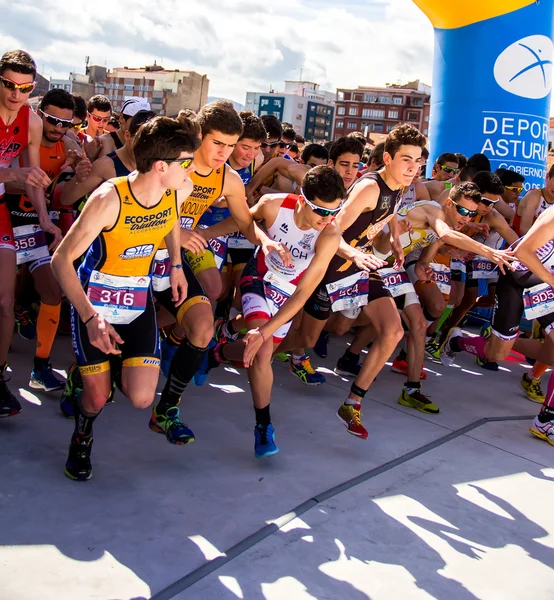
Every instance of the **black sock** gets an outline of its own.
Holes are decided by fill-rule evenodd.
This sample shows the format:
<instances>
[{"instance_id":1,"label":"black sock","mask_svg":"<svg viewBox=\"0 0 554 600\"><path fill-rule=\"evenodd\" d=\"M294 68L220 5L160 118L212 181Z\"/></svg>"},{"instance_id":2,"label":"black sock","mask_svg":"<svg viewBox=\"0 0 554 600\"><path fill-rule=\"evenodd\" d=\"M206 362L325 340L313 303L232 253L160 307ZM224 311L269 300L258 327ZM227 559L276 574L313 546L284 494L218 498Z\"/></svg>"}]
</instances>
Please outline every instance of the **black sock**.
<instances>
[{"instance_id":1,"label":"black sock","mask_svg":"<svg viewBox=\"0 0 554 600\"><path fill-rule=\"evenodd\" d=\"M451 350L456 353L457 352L461 352L462 350L459 346L458 341L460 337L461 336L459 336L451 338L449 342Z\"/></svg>"},{"instance_id":2,"label":"black sock","mask_svg":"<svg viewBox=\"0 0 554 600\"><path fill-rule=\"evenodd\" d=\"M165 386L162 392L160 401L156 408L158 414L164 413L170 408L178 405L182 394L184 390L200 366L208 347L202 348L196 347L184 338L175 355L171 363L169 375Z\"/></svg>"},{"instance_id":3,"label":"black sock","mask_svg":"<svg viewBox=\"0 0 554 600\"><path fill-rule=\"evenodd\" d=\"M550 407L546 406L543 406L538 416L538 418L539 422L544 423L548 422L549 421L554 421L554 409Z\"/></svg>"},{"instance_id":4,"label":"black sock","mask_svg":"<svg viewBox=\"0 0 554 600\"><path fill-rule=\"evenodd\" d=\"M84 440L92 436L93 424L95 420L101 411L99 413L92 415L83 410L81 402L80 394L75 403L74 410L75 408L75 423L74 436Z\"/></svg>"},{"instance_id":5,"label":"black sock","mask_svg":"<svg viewBox=\"0 0 554 600\"><path fill-rule=\"evenodd\" d=\"M40 358L36 356L34 358L34 369L35 371L39 371L41 370L43 366L47 366L49 361L49 358Z\"/></svg>"},{"instance_id":6,"label":"black sock","mask_svg":"<svg viewBox=\"0 0 554 600\"><path fill-rule=\"evenodd\" d=\"M405 349L403 348L402 348L399 353L398 358L402 361L407 361L407 354Z\"/></svg>"},{"instance_id":7,"label":"black sock","mask_svg":"<svg viewBox=\"0 0 554 600\"><path fill-rule=\"evenodd\" d=\"M270 405L260 409L255 407L254 407L256 418L256 425L259 426L266 427L271 423L270 412Z\"/></svg>"},{"instance_id":8,"label":"black sock","mask_svg":"<svg viewBox=\"0 0 554 600\"><path fill-rule=\"evenodd\" d=\"M357 363L359 359L359 354L356 354L352 353L348 348L344 353L343 358L349 362L355 362Z\"/></svg>"},{"instance_id":9,"label":"black sock","mask_svg":"<svg viewBox=\"0 0 554 600\"><path fill-rule=\"evenodd\" d=\"M216 319L228 319L229 315L232 305L233 301L233 297L231 296L217 302L215 310L214 315Z\"/></svg>"},{"instance_id":10,"label":"black sock","mask_svg":"<svg viewBox=\"0 0 554 600\"><path fill-rule=\"evenodd\" d=\"M234 320L228 320L226 326L227 324L227 329L230 334L233 335L234 335L238 333L235 329L233 325Z\"/></svg>"},{"instance_id":11,"label":"black sock","mask_svg":"<svg viewBox=\"0 0 554 600\"><path fill-rule=\"evenodd\" d=\"M413 390L412 389L416 390L420 390L421 388L421 383L419 382L412 382L408 381L405 383L405 387L409 390Z\"/></svg>"},{"instance_id":12,"label":"black sock","mask_svg":"<svg viewBox=\"0 0 554 600\"><path fill-rule=\"evenodd\" d=\"M110 371L112 380L116 385L119 390L123 393L122 384L122 360L120 355L110 355L109 359L110 365Z\"/></svg>"},{"instance_id":13,"label":"black sock","mask_svg":"<svg viewBox=\"0 0 554 600\"><path fill-rule=\"evenodd\" d=\"M6 362L2 364L0 364L0 381L5 381L4 378L4 374L7 368L7 364Z\"/></svg>"}]
</instances>

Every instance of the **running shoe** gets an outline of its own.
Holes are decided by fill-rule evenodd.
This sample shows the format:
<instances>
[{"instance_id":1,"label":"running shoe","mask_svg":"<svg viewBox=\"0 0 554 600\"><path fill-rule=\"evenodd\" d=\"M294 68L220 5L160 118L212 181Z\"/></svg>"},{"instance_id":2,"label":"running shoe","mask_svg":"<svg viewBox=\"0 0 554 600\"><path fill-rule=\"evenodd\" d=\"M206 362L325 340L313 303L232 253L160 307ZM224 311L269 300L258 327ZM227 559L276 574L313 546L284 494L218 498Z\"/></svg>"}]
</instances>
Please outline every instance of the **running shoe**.
<instances>
[{"instance_id":1,"label":"running shoe","mask_svg":"<svg viewBox=\"0 0 554 600\"><path fill-rule=\"evenodd\" d=\"M426 343L425 347L425 351L434 359L440 362L440 345L438 340L433 338Z\"/></svg>"},{"instance_id":2,"label":"running shoe","mask_svg":"<svg viewBox=\"0 0 554 600\"><path fill-rule=\"evenodd\" d=\"M337 413L338 418L346 427L349 433L362 439L367 439L368 433L361 422L361 404L356 404L354 405L343 403Z\"/></svg>"},{"instance_id":3,"label":"running shoe","mask_svg":"<svg viewBox=\"0 0 554 600\"><path fill-rule=\"evenodd\" d=\"M304 355L299 364L294 364L292 356L291 358L289 370L294 375L304 384L310 386L316 386L325 383L326 379L322 374L314 370L307 355Z\"/></svg>"},{"instance_id":4,"label":"running shoe","mask_svg":"<svg viewBox=\"0 0 554 600\"><path fill-rule=\"evenodd\" d=\"M489 360L488 359L475 356L475 360L478 365L482 368L489 371L493 371L495 372L499 371L499 366L497 362Z\"/></svg>"},{"instance_id":5,"label":"running shoe","mask_svg":"<svg viewBox=\"0 0 554 600\"><path fill-rule=\"evenodd\" d=\"M92 436L81 439L74 434L72 437L69 452L64 471L66 476L75 481L84 481L89 480L92 476L92 467L90 457L93 441Z\"/></svg>"},{"instance_id":6,"label":"running shoe","mask_svg":"<svg viewBox=\"0 0 554 600\"><path fill-rule=\"evenodd\" d=\"M401 374L408 375L408 365L407 361L403 359L398 356L393 361L391 369L394 372ZM420 374L420 379L423 380L427 379L427 375L422 367Z\"/></svg>"},{"instance_id":7,"label":"running shoe","mask_svg":"<svg viewBox=\"0 0 554 600\"><path fill-rule=\"evenodd\" d=\"M322 330L314 347L314 352L319 356L324 359L328 356L328 346L330 339L330 335L326 330Z\"/></svg>"},{"instance_id":8,"label":"running shoe","mask_svg":"<svg viewBox=\"0 0 554 600\"><path fill-rule=\"evenodd\" d=\"M67 418L74 418L75 412L75 404L79 396L82 392L83 387L82 376L75 362L69 369L64 390L60 398L60 409L63 415Z\"/></svg>"},{"instance_id":9,"label":"running shoe","mask_svg":"<svg viewBox=\"0 0 554 600\"><path fill-rule=\"evenodd\" d=\"M439 414L439 407L433 403L424 395L418 390L415 391L409 394L406 387L405 386L398 400L399 404L415 409L427 414Z\"/></svg>"},{"instance_id":10,"label":"running shoe","mask_svg":"<svg viewBox=\"0 0 554 600\"><path fill-rule=\"evenodd\" d=\"M260 459L277 454L279 450L275 443L275 434L273 424L266 425L268 426L258 425L254 429L255 443L254 452L256 458Z\"/></svg>"},{"instance_id":11,"label":"running shoe","mask_svg":"<svg viewBox=\"0 0 554 600\"><path fill-rule=\"evenodd\" d=\"M531 378L524 374L520 381L520 386L528 399L534 402L540 403L544 403L545 399L545 395L541 388L540 380L536 380Z\"/></svg>"},{"instance_id":12,"label":"running shoe","mask_svg":"<svg viewBox=\"0 0 554 600\"><path fill-rule=\"evenodd\" d=\"M154 406L149 424L149 427L152 431L165 434L167 441L176 445L183 445L195 442L195 436L191 429L185 424L181 422L178 407L172 407L167 410L165 414L157 415L156 408Z\"/></svg>"},{"instance_id":13,"label":"running shoe","mask_svg":"<svg viewBox=\"0 0 554 600\"><path fill-rule=\"evenodd\" d=\"M451 339L457 337L461 337L463 334L462 330L454 326L449 332L445 340L440 349L440 357L441 363L445 366L450 366L453 364L456 357L456 353L451 349L450 343Z\"/></svg>"},{"instance_id":14,"label":"running shoe","mask_svg":"<svg viewBox=\"0 0 554 600\"><path fill-rule=\"evenodd\" d=\"M51 364L47 362L47 364L42 365L40 370L32 369L29 383L29 387L42 390L47 392L59 390L65 387L65 382L57 378L53 372Z\"/></svg>"},{"instance_id":15,"label":"running shoe","mask_svg":"<svg viewBox=\"0 0 554 600\"><path fill-rule=\"evenodd\" d=\"M208 350L205 352L203 360L199 368L196 372L193 377L193 383L197 386L203 386L208 378L209 372L211 370L209 358L209 351L217 345L217 343L213 338L208 345Z\"/></svg>"},{"instance_id":16,"label":"running shoe","mask_svg":"<svg viewBox=\"0 0 554 600\"><path fill-rule=\"evenodd\" d=\"M15 307L14 313L18 334L25 340L33 340L36 336L36 326L31 317L30 310L20 307Z\"/></svg>"},{"instance_id":17,"label":"running shoe","mask_svg":"<svg viewBox=\"0 0 554 600\"><path fill-rule=\"evenodd\" d=\"M2 379L0 382L0 418L4 418L17 415L23 411L21 405L17 399L11 392L7 386L6 382Z\"/></svg>"},{"instance_id":18,"label":"running shoe","mask_svg":"<svg viewBox=\"0 0 554 600\"><path fill-rule=\"evenodd\" d=\"M290 356L289 353L285 352L281 352L274 355L274 359L279 361L280 362L287 362L290 360Z\"/></svg>"},{"instance_id":19,"label":"running shoe","mask_svg":"<svg viewBox=\"0 0 554 600\"><path fill-rule=\"evenodd\" d=\"M357 377L361 369L361 365L358 358L351 359L345 358L344 356L338 359L336 367L334 368L334 372L338 375L344 376Z\"/></svg>"},{"instance_id":20,"label":"running shoe","mask_svg":"<svg viewBox=\"0 0 554 600\"><path fill-rule=\"evenodd\" d=\"M214 325L214 340L221 343L230 343L238 340L241 334L237 333L231 334L227 328L228 335L225 335L224 331L224 327L227 321L223 319L218 319Z\"/></svg>"},{"instance_id":21,"label":"running shoe","mask_svg":"<svg viewBox=\"0 0 554 600\"><path fill-rule=\"evenodd\" d=\"M168 337L161 342L161 355L160 368L163 375L167 378L169 377L169 373L172 361L179 347L178 345L170 344Z\"/></svg>"},{"instance_id":22,"label":"running shoe","mask_svg":"<svg viewBox=\"0 0 554 600\"><path fill-rule=\"evenodd\" d=\"M537 416L535 417L529 429L530 433L538 438L546 441L550 444L554 446L554 421L548 421L545 423L541 423Z\"/></svg>"},{"instance_id":23,"label":"running shoe","mask_svg":"<svg viewBox=\"0 0 554 600\"><path fill-rule=\"evenodd\" d=\"M489 339L492 335L491 325L487 323L481 327L480 332L480 336L486 339Z\"/></svg>"}]
</instances>

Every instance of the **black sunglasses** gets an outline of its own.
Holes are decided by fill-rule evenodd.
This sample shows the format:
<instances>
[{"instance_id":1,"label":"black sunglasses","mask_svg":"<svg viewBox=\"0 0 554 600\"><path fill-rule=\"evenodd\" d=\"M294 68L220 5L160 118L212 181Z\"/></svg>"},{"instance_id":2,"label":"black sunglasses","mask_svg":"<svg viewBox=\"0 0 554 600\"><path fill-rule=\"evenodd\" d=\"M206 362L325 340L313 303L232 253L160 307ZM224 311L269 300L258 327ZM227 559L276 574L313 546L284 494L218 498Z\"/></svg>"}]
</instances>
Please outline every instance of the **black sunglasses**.
<instances>
[{"instance_id":1,"label":"black sunglasses","mask_svg":"<svg viewBox=\"0 0 554 600\"><path fill-rule=\"evenodd\" d=\"M337 214L341 209L343 205L342 201L338 208L332 209L328 209L317 206L307 199L301 187L301 196L305 201L307 205L311 208L313 212L319 216L324 217L331 216Z\"/></svg>"},{"instance_id":2,"label":"black sunglasses","mask_svg":"<svg viewBox=\"0 0 554 600\"><path fill-rule=\"evenodd\" d=\"M281 141L280 143L279 141L279 147L282 149L290 149L292 143L286 143Z\"/></svg>"},{"instance_id":3,"label":"black sunglasses","mask_svg":"<svg viewBox=\"0 0 554 600\"><path fill-rule=\"evenodd\" d=\"M88 122L86 119L78 123L72 123L70 127L74 129L86 129L88 126Z\"/></svg>"},{"instance_id":4,"label":"black sunglasses","mask_svg":"<svg viewBox=\"0 0 554 600\"><path fill-rule=\"evenodd\" d=\"M43 111L43 110L39 109L41 114L46 120L50 124L56 127L61 126L61 128L68 128L73 126L72 120L67 120L58 118Z\"/></svg>"},{"instance_id":5,"label":"black sunglasses","mask_svg":"<svg viewBox=\"0 0 554 600\"><path fill-rule=\"evenodd\" d=\"M499 201L497 200L492 200L482 197L480 201L480 203L487 207L492 206L493 206Z\"/></svg>"},{"instance_id":6,"label":"black sunglasses","mask_svg":"<svg viewBox=\"0 0 554 600\"><path fill-rule=\"evenodd\" d=\"M457 211L462 217L466 217L468 216L472 218L476 216L479 212L476 210L471 210L461 206L456 202L452 200L451 201L455 206Z\"/></svg>"},{"instance_id":7,"label":"black sunglasses","mask_svg":"<svg viewBox=\"0 0 554 600\"><path fill-rule=\"evenodd\" d=\"M261 143L261 147L265 149L265 148L269 147L270 148L274 148L278 146L281 142L279 141L275 141L277 142L266 143L268 142L263 142Z\"/></svg>"}]
</instances>

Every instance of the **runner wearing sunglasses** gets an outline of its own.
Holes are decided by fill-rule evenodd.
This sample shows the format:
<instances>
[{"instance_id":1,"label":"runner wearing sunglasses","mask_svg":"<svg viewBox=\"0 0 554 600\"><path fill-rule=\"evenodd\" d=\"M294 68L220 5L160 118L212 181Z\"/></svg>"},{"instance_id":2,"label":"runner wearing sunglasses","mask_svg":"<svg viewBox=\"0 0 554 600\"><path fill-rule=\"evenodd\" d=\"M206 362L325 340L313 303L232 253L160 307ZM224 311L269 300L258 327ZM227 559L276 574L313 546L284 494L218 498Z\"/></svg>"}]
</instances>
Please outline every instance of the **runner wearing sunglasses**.
<instances>
[{"instance_id":1,"label":"runner wearing sunglasses","mask_svg":"<svg viewBox=\"0 0 554 600\"><path fill-rule=\"evenodd\" d=\"M544 187L540 189L532 189L527 192L521 201L519 206L518 213L520 222L519 229L521 235L525 235L530 229L532 225L542 213L554 205L554 165L550 167L546 177L546 182Z\"/></svg>"},{"instance_id":2,"label":"runner wearing sunglasses","mask_svg":"<svg viewBox=\"0 0 554 600\"><path fill-rule=\"evenodd\" d=\"M222 362L247 367L256 416L254 456L261 458L273 455L279 451L275 443L274 431L270 416L270 399L273 382L272 357L287 334L293 318L297 314L321 280L339 245L340 233L334 219L340 209L346 193L342 180L335 170L326 166L319 166L310 170L304 177L300 195L272 194L265 196L250 210L254 219L265 223L269 236L275 241L288 247L291 259L285 261L276 251L265 255L260 249L245 267L241 284L243 317L250 331L243 340L227 343L223 339L209 351L205 369L216 367Z\"/></svg>"},{"instance_id":3,"label":"runner wearing sunglasses","mask_svg":"<svg viewBox=\"0 0 554 600\"><path fill-rule=\"evenodd\" d=\"M439 201L441 194L450 188L459 181L458 176L460 172L457 155L452 153L447 152L440 155L433 166L432 171L432 179L425 181L424 184L429 193L431 200Z\"/></svg>"},{"instance_id":4,"label":"runner wearing sunglasses","mask_svg":"<svg viewBox=\"0 0 554 600\"><path fill-rule=\"evenodd\" d=\"M0 418L21 413L21 405L7 387L4 378L9 347L11 342L14 326L14 290L16 278L16 246L9 211L4 199L5 185L11 181L24 187L25 193L36 212L41 229L52 236L51 249L57 246L61 239L61 231L50 221L43 191L52 181L40 167L40 146L42 134L42 120L25 105L35 86L36 66L31 56L22 50L13 50L5 53L0 60L0 274L3 282L0 288ZM15 168L12 164L19 158L20 166Z\"/></svg>"},{"instance_id":5,"label":"runner wearing sunglasses","mask_svg":"<svg viewBox=\"0 0 554 600\"><path fill-rule=\"evenodd\" d=\"M274 115L262 115L261 118L267 133L267 139L261 143L261 150L264 157L264 161L263 164L267 163L275 154L282 135L282 126L279 120Z\"/></svg>"}]
</instances>

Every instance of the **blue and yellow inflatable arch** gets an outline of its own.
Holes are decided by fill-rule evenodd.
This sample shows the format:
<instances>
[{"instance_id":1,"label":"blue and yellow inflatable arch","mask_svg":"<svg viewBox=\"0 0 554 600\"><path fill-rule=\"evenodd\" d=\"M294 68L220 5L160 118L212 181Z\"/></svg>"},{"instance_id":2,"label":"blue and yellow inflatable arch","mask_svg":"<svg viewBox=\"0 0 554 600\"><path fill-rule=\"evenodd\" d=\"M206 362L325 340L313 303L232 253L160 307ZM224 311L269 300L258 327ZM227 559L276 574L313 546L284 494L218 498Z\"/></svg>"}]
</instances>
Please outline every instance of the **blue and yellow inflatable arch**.
<instances>
[{"instance_id":1,"label":"blue and yellow inflatable arch","mask_svg":"<svg viewBox=\"0 0 554 600\"><path fill-rule=\"evenodd\" d=\"M467 156L482 151L490 159L493 170L500 167L516 170L526 176L526 188L542 186L545 178L548 148L550 100L552 81L554 0L414 0L415 4L429 17L435 29L435 46L430 131L431 161L443 152L461 152Z\"/></svg>"}]
</instances>

